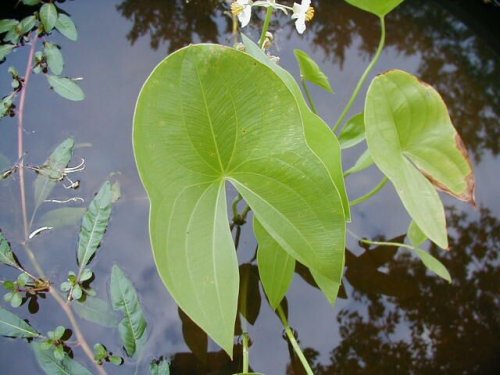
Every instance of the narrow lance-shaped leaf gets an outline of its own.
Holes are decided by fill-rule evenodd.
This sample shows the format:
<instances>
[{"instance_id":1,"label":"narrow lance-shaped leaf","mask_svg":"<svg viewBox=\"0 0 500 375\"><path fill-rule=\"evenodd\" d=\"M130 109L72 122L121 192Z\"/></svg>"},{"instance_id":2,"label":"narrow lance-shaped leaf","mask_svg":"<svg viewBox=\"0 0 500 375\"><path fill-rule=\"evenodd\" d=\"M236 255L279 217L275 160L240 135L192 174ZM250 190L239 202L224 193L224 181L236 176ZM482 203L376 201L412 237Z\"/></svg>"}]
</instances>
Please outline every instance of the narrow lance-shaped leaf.
<instances>
[{"instance_id":1,"label":"narrow lance-shaped leaf","mask_svg":"<svg viewBox=\"0 0 500 375\"><path fill-rule=\"evenodd\" d=\"M407 236L413 246L418 247L420 246L428 239L415 222L415 221L412 220L410 224L407 232Z\"/></svg>"},{"instance_id":2,"label":"narrow lance-shaped leaf","mask_svg":"<svg viewBox=\"0 0 500 375\"><path fill-rule=\"evenodd\" d=\"M47 198L52 191L58 181L64 176L63 171L67 166L71 159L73 151L74 141L72 138L68 138L56 147L56 148L42 166L40 171L34 183L35 212L39 207Z\"/></svg>"},{"instance_id":3,"label":"narrow lance-shaped leaf","mask_svg":"<svg viewBox=\"0 0 500 375\"><path fill-rule=\"evenodd\" d=\"M19 266L15 259L14 255L12 251L9 243L1 230L0 231L0 262L7 265L18 268L17 267Z\"/></svg>"},{"instance_id":4,"label":"narrow lance-shaped leaf","mask_svg":"<svg viewBox=\"0 0 500 375\"><path fill-rule=\"evenodd\" d=\"M39 333L30 325L23 320L18 317L14 314L0 307L0 335L2 336L20 338L31 338L38 337Z\"/></svg>"},{"instance_id":5,"label":"narrow lance-shaped leaf","mask_svg":"<svg viewBox=\"0 0 500 375\"><path fill-rule=\"evenodd\" d=\"M424 265L431 271L437 275L450 283L451 283L451 276L449 272L445 266L436 258L429 253L421 249L417 248L414 250L421 260Z\"/></svg>"},{"instance_id":6,"label":"narrow lance-shaped leaf","mask_svg":"<svg viewBox=\"0 0 500 375\"><path fill-rule=\"evenodd\" d=\"M371 13L380 17L383 17L389 13L400 4L405 0L345 0L350 4L363 10Z\"/></svg>"},{"instance_id":7,"label":"narrow lance-shaped leaf","mask_svg":"<svg viewBox=\"0 0 500 375\"><path fill-rule=\"evenodd\" d=\"M55 358L53 350L43 348L41 343L33 342L31 345L35 354L38 364L47 375L92 375L92 373L82 365L68 356L66 354L62 360L60 360Z\"/></svg>"},{"instance_id":8,"label":"narrow lance-shaped leaf","mask_svg":"<svg viewBox=\"0 0 500 375\"><path fill-rule=\"evenodd\" d=\"M351 118L342 129L339 138L340 145L342 149L345 149L353 147L361 142L365 139L365 134L364 117L363 113L360 113Z\"/></svg>"},{"instance_id":9,"label":"narrow lance-shaped leaf","mask_svg":"<svg viewBox=\"0 0 500 375\"><path fill-rule=\"evenodd\" d=\"M336 278L334 264L343 256L345 229L344 207L329 170L304 138L304 122L296 98L273 71L247 54L217 45L195 45L179 50L159 64L144 86L139 97L134 118L134 148L139 171L151 201L150 228L155 260L161 276L179 306L225 350L231 355L239 284L237 260L228 222L225 181L231 182L245 199L260 222L285 250L327 277ZM319 149L337 140L321 137L314 135ZM330 131L319 124L320 131Z\"/></svg>"},{"instance_id":10,"label":"narrow lance-shaped leaf","mask_svg":"<svg viewBox=\"0 0 500 375\"><path fill-rule=\"evenodd\" d=\"M327 76L321 69L317 63L304 51L295 48L294 53L295 55L300 67L301 77L306 80L312 83L321 87L332 94L333 91Z\"/></svg>"},{"instance_id":11,"label":"narrow lance-shaped leaf","mask_svg":"<svg viewBox=\"0 0 500 375\"><path fill-rule=\"evenodd\" d=\"M62 73L64 65L64 60L62 55L57 45L53 44L49 42L44 42L44 55L46 56L47 62L49 68L55 75L59 75Z\"/></svg>"},{"instance_id":12,"label":"narrow lance-shaped leaf","mask_svg":"<svg viewBox=\"0 0 500 375\"><path fill-rule=\"evenodd\" d=\"M51 31L55 26L58 19L58 13L56 8L54 4L50 3L45 3L40 9L40 18L44 27L44 29L47 33Z\"/></svg>"},{"instance_id":13,"label":"narrow lance-shaped leaf","mask_svg":"<svg viewBox=\"0 0 500 375\"><path fill-rule=\"evenodd\" d=\"M51 75L47 75L47 77L49 84L54 90L58 94L64 98L73 101L80 101L85 99L85 95L82 89L81 89L76 82L68 78Z\"/></svg>"},{"instance_id":14,"label":"narrow lance-shaped leaf","mask_svg":"<svg viewBox=\"0 0 500 375\"><path fill-rule=\"evenodd\" d=\"M258 244L257 260L258 264L260 278L265 292L268 298L270 304L273 309L277 308L286 294L292 282L295 268L295 259L282 249L280 245L269 235L258 221L255 218L253 224L254 231Z\"/></svg>"},{"instance_id":15,"label":"narrow lance-shaped leaf","mask_svg":"<svg viewBox=\"0 0 500 375\"><path fill-rule=\"evenodd\" d=\"M109 181L106 181L102 186L97 194L91 202L82 220L82 224L79 237L79 241L77 253L77 258L80 269L80 273L89 262L96 252L103 238L105 232L109 223L112 207L112 196L111 185Z\"/></svg>"},{"instance_id":16,"label":"narrow lance-shaped leaf","mask_svg":"<svg viewBox=\"0 0 500 375\"><path fill-rule=\"evenodd\" d=\"M64 14L60 13L58 16L57 22L56 22L55 26L58 31L70 40L75 41L78 39L78 34L75 26L71 18Z\"/></svg>"},{"instance_id":17,"label":"narrow lance-shaped leaf","mask_svg":"<svg viewBox=\"0 0 500 375\"><path fill-rule=\"evenodd\" d=\"M110 291L113 309L122 311L124 315L119 324L119 333L126 352L129 357L133 357L135 353L141 350L146 338L146 330L147 324L135 289L130 281L119 267L115 265L112 269Z\"/></svg>"},{"instance_id":18,"label":"narrow lance-shaped leaf","mask_svg":"<svg viewBox=\"0 0 500 375\"><path fill-rule=\"evenodd\" d=\"M421 82L417 78L406 72L394 70L378 76L373 80L368 90L365 108L365 117L366 137L369 149L374 161L380 169L393 183L407 211L426 236L442 248L448 247L444 208L433 184L440 189L460 199L474 203L474 191L475 183L470 161L459 137L450 120L446 106L437 92L431 87Z\"/></svg>"}]
</instances>

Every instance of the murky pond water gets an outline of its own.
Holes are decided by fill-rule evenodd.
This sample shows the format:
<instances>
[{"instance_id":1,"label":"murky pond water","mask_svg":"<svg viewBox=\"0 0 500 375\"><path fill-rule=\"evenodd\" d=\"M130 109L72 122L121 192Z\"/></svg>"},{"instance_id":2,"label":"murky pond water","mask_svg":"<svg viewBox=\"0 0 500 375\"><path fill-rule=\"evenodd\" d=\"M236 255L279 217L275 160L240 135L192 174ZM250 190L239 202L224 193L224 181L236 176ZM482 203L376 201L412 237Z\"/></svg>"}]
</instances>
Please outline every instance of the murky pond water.
<instances>
[{"instance_id":1,"label":"murky pond water","mask_svg":"<svg viewBox=\"0 0 500 375\"><path fill-rule=\"evenodd\" d=\"M446 197L451 252L433 251L450 270L454 282L450 285L428 273L417 259L403 251L385 248L366 250L350 238L343 297L333 309L319 292L297 276L288 297L290 321L319 374L500 374L500 301L499 297L500 203L498 190L500 83L499 9L472 7L454 2L408 0L387 19L388 43L375 72L396 68L406 69L433 85L442 93L458 130L469 149L477 177L477 210ZM122 185L123 196L115 207L111 224L92 267L97 276L92 286L105 298L112 264L119 264L130 277L139 292L150 327L149 341L141 359L121 367L106 366L109 374L146 374L149 361L163 354L172 358L174 374L230 374L241 369L238 358L234 364L212 343L207 343L189 323L182 325L178 310L156 273L149 244L147 224L149 204L135 168L131 143L132 117L137 94L150 71L168 52L192 42L232 43L231 24L218 0L70 0L61 5L75 19L80 37L76 44L55 36L63 48L68 76L85 77L81 84L88 98L81 103L70 103L49 92L44 78L33 78L27 99L25 145L31 163L43 162L54 146L70 135L82 146L76 150L75 160L83 156L87 165L77 194L88 202L111 172ZM317 16L303 38L283 19L278 20L275 51L284 67L298 75L293 48L308 50L329 76L336 93L331 95L312 88L319 112L330 123L334 123L378 43L378 21L340 1L316 0ZM282 326L263 298L256 324L249 327L252 339L251 364L254 370L269 374L303 374L282 336ZM393 238L405 233L409 220L392 187L387 186L376 199L353 208L353 221L349 229L363 236ZM45 233L31 243L48 276L58 285L74 267L78 226ZM22 236L17 180L13 179L0 185L0 225L23 260L24 255L17 242ZM1 338L0 345L1 374L41 374L27 342ZM33 316L25 304L16 311L43 332L60 324L68 325L57 304L48 297ZM14 163L17 158L17 130L14 118L0 121L0 154ZM90 343L100 342L119 353L120 341L117 332L82 321L82 328ZM347 179L351 199L361 195L377 184L381 174L373 168L366 173ZM23 71L28 51L14 53L0 68L2 94L8 90L7 66L14 65ZM255 246L249 228L242 234L241 262L250 260ZM364 145L345 154L344 166L352 166ZM16 273L2 265L0 280L11 278ZM60 188L54 194L63 198L68 192ZM363 109L360 100L352 113ZM246 31L256 39L256 28ZM85 361L77 348L74 355ZM0 9L7 14L6 2Z\"/></svg>"}]
</instances>

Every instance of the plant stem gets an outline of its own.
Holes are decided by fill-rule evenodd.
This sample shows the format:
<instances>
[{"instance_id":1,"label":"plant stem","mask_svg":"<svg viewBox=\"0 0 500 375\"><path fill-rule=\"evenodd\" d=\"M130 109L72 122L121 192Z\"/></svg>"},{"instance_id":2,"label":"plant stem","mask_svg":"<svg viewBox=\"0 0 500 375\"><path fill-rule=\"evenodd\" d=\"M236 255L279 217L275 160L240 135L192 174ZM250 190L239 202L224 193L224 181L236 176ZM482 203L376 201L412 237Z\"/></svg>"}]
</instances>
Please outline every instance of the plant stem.
<instances>
[{"instance_id":1,"label":"plant stem","mask_svg":"<svg viewBox=\"0 0 500 375\"><path fill-rule=\"evenodd\" d=\"M349 234L360 242L365 243L369 245L382 246L388 246L406 248L406 249L415 250L415 247L407 244L395 242L375 241L370 240L362 238L353 232L349 230L347 230Z\"/></svg>"},{"instance_id":2,"label":"plant stem","mask_svg":"<svg viewBox=\"0 0 500 375\"><path fill-rule=\"evenodd\" d=\"M266 34L269 28L270 22L272 17L273 9L271 6L267 8L265 21L264 22L262 31L258 44L260 48L262 48L265 40L266 38Z\"/></svg>"},{"instance_id":3,"label":"plant stem","mask_svg":"<svg viewBox=\"0 0 500 375\"><path fill-rule=\"evenodd\" d=\"M299 345L290 327L286 317L280 305L276 308L285 330L285 332L295 352L303 366L305 370L307 375L314 375L314 374L302 351L301 350Z\"/></svg>"},{"instance_id":4,"label":"plant stem","mask_svg":"<svg viewBox=\"0 0 500 375\"><path fill-rule=\"evenodd\" d=\"M244 373L248 373L249 371L249 340L248 333L244 332L242 336L243 338L243 365L242 372Z\"/></svg>"},{"instance_id":5,"label":"plant stem","mask_svg":"<svg viewBox=\"0 0 500 375\"><path fill-rule=\"evenodd\" d=\"M385 175L384 177L378 185L372 190L366 194L360 197L355 199L349 203L351 207L362 203L368 200L375 195L385 186L388 181L388 179Z\"/></svg>"},{"instance_id":6,"label":"plant stem","mask_svg":"<svg viewBox=\"0 0 500 375\"><path fill-rule=\"evenodd\" d=\"M382 51L384 47L386 30L385 29L385 21L384 17L380 17L381 35L378 47L376 53L374 57L360 78L349 101L333 128L332 131L335 132L339 129L339 127L343 122L345 118L355 101L358 95L365 82L368 75L379 60Z\"/></svg>"},{"instance_id":7,"label":"plant stem","mask_svg":"<svg viewBox=\"0 0 500 375\"><path fill-rule=\"evenodd\" d=\"M304 79L302 77L301 82L308 101L310 105L311 109L313 113L317 114L317 111L313 100L309 89Z\"/></svg>"}]
</instances>

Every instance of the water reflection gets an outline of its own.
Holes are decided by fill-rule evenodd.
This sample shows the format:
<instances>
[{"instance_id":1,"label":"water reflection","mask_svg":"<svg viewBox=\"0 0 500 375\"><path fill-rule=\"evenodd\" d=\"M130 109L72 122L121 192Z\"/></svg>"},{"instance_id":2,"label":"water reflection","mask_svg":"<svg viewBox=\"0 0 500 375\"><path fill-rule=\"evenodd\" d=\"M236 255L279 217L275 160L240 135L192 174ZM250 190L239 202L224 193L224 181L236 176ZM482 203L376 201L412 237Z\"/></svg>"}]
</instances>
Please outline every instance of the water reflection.
<instances>
[{"instance_id":1,"label":"water reflection","mask_svg":"<svg viewBox=\"0 0 500 375\"><path fill-rule=\"evenodd\" d=\"M476 161L480 161L484 152L489 151L494 155L498 155L500 130L498 119L500 112L500 67L494 62L498 57L477 35L471 28L466 27L463 22L437 2L424 0L408 0L387 18L388 36L386 46L406 56L419 55L421 62L417 73L425 82L432 82L444 98L450 109L452 119ZM123 16L133 21L133 26L127 37L134 44L140 37L149 35L152 47L156 49L165 41L170 52L197 40L205 42L216 41L231 30L230 18L222 15L225 8L222 0L169 0L125 0L117 8ZM354 8L342 0L316 1L316 16L311 24L313 49L321 49L327 57L343 67L347 50L355 44L366 60L376 51L379 35L379 27L375 18ZM292 24L286 23L284 33L289 38L296 33ZM493 40L492 45L498 50L498 43ZM490 11L498 11L492 6Z\"/></svg>"}]
</instances>

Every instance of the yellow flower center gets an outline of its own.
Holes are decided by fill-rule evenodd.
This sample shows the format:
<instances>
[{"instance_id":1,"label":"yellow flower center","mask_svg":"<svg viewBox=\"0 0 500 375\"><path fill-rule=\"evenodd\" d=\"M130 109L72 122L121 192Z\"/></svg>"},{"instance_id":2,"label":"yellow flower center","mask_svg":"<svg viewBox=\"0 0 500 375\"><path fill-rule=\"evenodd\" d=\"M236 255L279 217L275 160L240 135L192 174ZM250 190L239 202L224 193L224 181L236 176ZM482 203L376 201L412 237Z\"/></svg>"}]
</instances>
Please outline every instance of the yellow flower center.
<instances>
[{"instance_id":1,"label":"yellow flower center","mask_svg":"<svg viewBox=\"0 0 500 375\"><path fill-rule=\"evenodd\" d=\"M245 9L244 6L235 2L231 4L231 11L234 16L238 16L243 13L244 9Z\"/></svg>"},{"instance_id":2,"label":"yellow flower center","mask_svg":"<svg viewBox=\"0 0 500 375\"><path fill-rule=\"evenodd\" d=\"M310 6L307 10L305 14L305 20L307 21L311 21L313 19L315 12L314 8Z\"/></svg>"}]
</instances>

